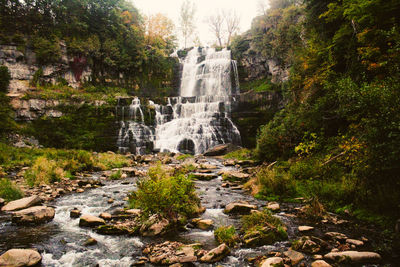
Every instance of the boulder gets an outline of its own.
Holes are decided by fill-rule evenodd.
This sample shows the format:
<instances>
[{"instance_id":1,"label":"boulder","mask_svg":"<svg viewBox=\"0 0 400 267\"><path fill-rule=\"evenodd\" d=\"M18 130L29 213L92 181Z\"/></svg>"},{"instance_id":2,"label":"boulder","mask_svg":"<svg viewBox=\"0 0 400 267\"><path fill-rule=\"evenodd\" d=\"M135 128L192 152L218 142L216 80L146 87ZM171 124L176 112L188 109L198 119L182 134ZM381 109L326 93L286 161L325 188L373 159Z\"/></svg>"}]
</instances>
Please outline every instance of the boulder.
<instances>
[{"instance_id":1,"label":"boulder","mask_svg":"<svg viewBox=\"0 0 400 267\"><path fill-rule=\"evenodd\" d=\"M220 173L222 176L224 181L237 182L243 183L247 182L250 176L249 174L237 171L229 170L225 170Z\"/></svg>"},{"instance_id":2,"label":"boulder","mask_svg":"<svg viewBox=\"0 0 400 267\"><path fill-rule=\"evenodd\" d=\"M257 209L257 206L249 204L249 203L242 201L244 202L233 202L228 204L225 208L224 213L231 214L248 214L253 210Z\"/></svg>"},{"instance_id":3,"label":"boulder","mask_svg":"<svg viewBox=\"0 0 400 267\"><path fill-rule=\"evenodd\" d=\"M50 221L54 218L55 214L55 210L53 208L44 206L35 206L29 208L14 212L13 211L12 218L12 222L18 224L39 224L44 223Z\"/></svg>"},{"instance_id":4,"label":"boulder","mask_svg":"<svg viewBox=\"0 0 400 267\"><path fill-rule=\"evenodd\" d=\"M156 215L153 215L142 225L140 229L140 233L144 236L156 236L165 234L167 231L170 223L167 219L160 217Z\"/></svg>"},{"instance_id":5,"label":"boulder","mask_svg":"<svg viewBox=\"0 0 400 267\"><path fill-rule=\"evenodd\" d=\"M41 262L42 258L40 254L36 251L31 249L10 249L0 256L0 266L18 267L27 266L34 266Z\"/></svg>"},{"instance_id":6,"label":"boulder","mask_svg":"<svg viewBox=\"0 0 400 267\"><path fill-rule=\"evenodd\" d=\"M96 239L92 238L88 238L83 244L83 246L92 246L97 244L98 242Z\"/></svg>"},{"instance_id":7,"label":"boulder","mask_svg":"<svg viewBox=\"0 0 400 267\"><path fill-rule=\"evenodd\" d=\"M85 214L80 217L79 226L90 227L94 227L102 225L106 224L104 223L106 222L102 219L98 217L91 215Z\"/></svg>"},{"instance_id":8,"label":"boulder","mask_svg":"<svg viewBox=\"0 0 400 267\"><path fill-rule=\"evenodd\" d=\"M1 207L5 204L5 200L2 198L0 198L0 207Z\"/></svg>"},{"instance_id":9,"label":"boulder","mask_svg":"<svg viewBox=\"0 0 400 267\"><path fill-rule=\"evenodd\" d=\"M349 245L359 246L363 246L364 244L364 242L360 240L352 239L346 239L346 243L351 244Z\"/></svg>"},{"instance_id":10,"label":"boulder","mask_svg":"<svg viewBox=\"0 0 400 267\"><path fill-rule=\"evenodd\" d=\"M331 252L325 255L324 254L324 259L332 261L348 263L376 263L380 261L381 257L378 253L370 252L347 251L341 251L343 252Z\"/></svg>"},{"instance_id":11,"label":"boulder","mask_svg":"<svg viewBox=\"0 0 400 267\"><path fill-rule=\"evenodd\" d=\"M125 210L125 213L130 214L128 215L141 216L141 210L139 209L128 209L130 210Z\"/></svg>"},{"instance_id":12,"label":"boulder","mask_svg":"<svg viewBox=\"0 0 400 267\"><path fill-rule=\"evenodd\" d=\"M272 211L278 211L280 210L280 206L279 203L275 202L269 202L266 207L268 209Z\"/></svg>"},{"instance_id":13,"label":"boulder","mask_svg":"<svg viewBox=\"0 0 400 267\"><path fill-rule=\"evenodd\" d=\"M190 175L194 178L198 180L209 181L213 179L218 178L218 175L216 174L208 173L204 173L196 172L198 173L193 173Z\"/></svg>"},{"instance_id":14,"label":"boulder","mask_svg":"<svg viewBox=\"0 0 400 267\"><path fill-rule=\"evenodd\" d=\"M262 262L261 267L270 267L279 266L283 265L283 259L280 257L272 257L270 258L269 258Z\"/></svg>"},{"instance_id":15,"label":"boulder","mask_svg":"<svg viewBox=\"0 0 400 267\"><path fill-rule=\"evenodd\" d=\"M70 217L73 218L79 218L81 215L81 210L77 208L75 208L71 210L70 213Z\"/></svg>"},{"instance_id":16,"label":"boulder","mask_svg":"<svg viewBox=\"0 0 400 267\"><path fill-rule=\"evenodd\" d=\"M128 232L130 231L126 228L122 226L116 225L101 225L96 228L96 232L103 235L122 235L130 233Z\"/></svg>"},{"instance_id":17,"label":"boulder","mask_svg":"<svg viewBox=\"0 0 400 267\"><path fill-rule=\"evenodd\" d=\"M2 207L1 211L14 211L28 208L35 205L40 203L42 201L40 197L35 195L32 196L24 198L9 202L9 203Z\"/></svg>"},{"instance_id":18,"label":"boulder","mask_svg":"<svg viewBox=\"0 0 400 267\"><path fill-rule=\"evenodd\" d=\"M166 242L159 244L152 244L147 246L143 251L143 253L148 254L150 262L154 264L164 264L187 263L197 261L196 251L196 247L198 247L198 244L184 245L183 243L177 242L166 241Z\"/></svg>"},{"instance_id":19,"label":"boulder","mask_svg":"<svg viewBox=\"0 0 400 267\"><path fill-rule=\"evenodd\" d=\"M266 245L270 245L278 241L283 239L283 237L282 237L274 226L267 224L266 225L262 227L258 227L255 229L251 231L246 232L244 236L243 237L244 242L247 247L252 247Z\"/></svg>"},{"instance_id":20,"label":"boulder","mask_svg":"<svg viewBox=\"0 0 400 267\"><path fill-rule=\"evenodd\" d=\"M213 221L211 219L207 219L195 218L197 219L193 219L192 222L194 224L200 229L205 230L211 229L213 226Z\"/></svg>"},{"instance_id":21,"label":"boulder","mask_svg":"<svg viewBox=\"0 0 400 267\"><path fill-rule=\"evenodd\" d=\"M213 263L221 260L230 254L230 250L228 246L224 243L219 246L213 249L208 252L203 256L200 259L200 261L208 263Z\"/></svg>"},{"instance_id":22,"label":"boulder","mask_svg":"<svg viewBox=\"0 0 400 267\"><path fill-rule=\"evenodd\" d=\"M206 156L219 156L224 155L230 152L240 149L240 147L232 144L222 144L213 147L207 150L203 155Z\"/></svg>"},{"instance_id":23,"label":"boulder","mask_svg":"<svg viewBox=\"0 0 400 267\"><path fill-rule=\"evenodd\" d=\"M332 267L332 266L323 260L316 260L318 261L314 261L311 265L311 267Z\"/></svg>"},{"instance_id":24,"label":"boulder","mask_svg":"<svg viewBox=\"0 0 400 267\"><path fill-rule=\"evenodd\" d=\"M285 252L284 251L284 255L290 259L292 265L296 265L302 261L305 258L303 254L294 250L291 249Z\"/></svg>"},{"instance_id":25,"label":"boulder","mask_svg":"<svg viewBox=\"0 0 400 267\"><path fill-rule=\"evenodd\" d=\"M348 239L347 236L341 233L335 232L327 232L326 234L325 232L325 237L329 238L327 239L336 240L344 240Z\"/></svg>"},{"instance_id":26,"label":"boulder","mask_svg":"<svg viewBox=\"0 0 400 267\"><path fill-rule=\"evenodd\" d=\"M111 214L106 212L102 212L99 216L101 218L105 220L110 220L112 219L112 215Z\"/></svg>"}]
</instances>

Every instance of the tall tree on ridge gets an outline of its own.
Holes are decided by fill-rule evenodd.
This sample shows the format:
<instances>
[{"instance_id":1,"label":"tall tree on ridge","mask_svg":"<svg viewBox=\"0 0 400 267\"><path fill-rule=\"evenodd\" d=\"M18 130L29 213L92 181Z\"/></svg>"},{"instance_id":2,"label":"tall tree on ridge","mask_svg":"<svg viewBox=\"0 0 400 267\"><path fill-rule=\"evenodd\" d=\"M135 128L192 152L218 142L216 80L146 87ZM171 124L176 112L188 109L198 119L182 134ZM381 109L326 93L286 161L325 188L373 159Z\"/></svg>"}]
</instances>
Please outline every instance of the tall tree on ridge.
<instances>
[{"instance_id":1,"label":"tall tree on ridge","mask_svg":"<svg viewBox=\"0 0 400 267\"><path fill-rule=\"evenodd\" d=\"M187 45L188 39L193 35L195 28L194 20L196 11L196 7L194 3L190 0L186 0L182 3L180 11L180 30L184 39L184 46L186 49Z\"/></svg>"}]
</instances>

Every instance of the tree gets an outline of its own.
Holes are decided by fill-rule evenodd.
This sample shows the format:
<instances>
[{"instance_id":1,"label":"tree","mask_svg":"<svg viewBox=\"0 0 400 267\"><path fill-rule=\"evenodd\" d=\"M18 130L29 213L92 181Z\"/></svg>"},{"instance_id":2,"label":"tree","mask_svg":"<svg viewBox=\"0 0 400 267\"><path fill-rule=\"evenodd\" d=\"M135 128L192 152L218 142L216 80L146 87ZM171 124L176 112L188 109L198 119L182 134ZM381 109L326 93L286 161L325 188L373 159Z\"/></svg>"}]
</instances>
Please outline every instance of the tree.
<instances>
[{"instance_id":1,"label":"tree","mask_svg":"<svg viewBox=\"0 0 400 267\"><path fill-rule=\"evenodd\" d=\"M210 29L214 34L217 40L220 47L224 46L222 41L224 32L223 33L223 28L224 20L225 20L224 16L220 10L218 10L217 13L216 13L212 15L207 18L207 21L209 25Z\"/></svg>"},{"instance_id":2,"label":"tree","mask_svg":"<svg viewBox=\"0 0 400 267\"><path fill-rule=\"evenodd\" d=\"M259 0L257 4L257 8L259 13L262 15L266 16L267 15L268 5L267 1L263 0Z\"/></svg>"},{"instance_id":3,"label":"tree","mask_svg":"<svg viewBox=\"0 0 400 267\"><path fill-rule=\"evenodd\" d=\"M226 46L229 46L231 41L232 35L236 33L239 29L240 19L239 15L233 10L231 10L223 13L226 26L227 37Z\"/></svg>"},{"instance_id":4,"label":"tree","mask_svg":"<svg viewBox=\"0 0 400 267\"><path fill-rule=\"evenodd\" d=\"M193 34L195 29L194 19L195 20L196 7L194 3L189 0L185 0L181 6L180 13L180 30L184 39L184 46L186 49L188 40Z\"/></svg>"},{"instance_id":5,"label":"tree","mask_svg":"<svg viewBox=\"0 0 400 267\"><path fill-rule=\"evenodd\" d=\"M175 26L172 21L172 20L160 13L159 13L145 17L145 34L147 44L152 45L160 41L164 47L165 46L170 43L174 41L175 37L173 33Z\"/></svg>"}]
</instances>

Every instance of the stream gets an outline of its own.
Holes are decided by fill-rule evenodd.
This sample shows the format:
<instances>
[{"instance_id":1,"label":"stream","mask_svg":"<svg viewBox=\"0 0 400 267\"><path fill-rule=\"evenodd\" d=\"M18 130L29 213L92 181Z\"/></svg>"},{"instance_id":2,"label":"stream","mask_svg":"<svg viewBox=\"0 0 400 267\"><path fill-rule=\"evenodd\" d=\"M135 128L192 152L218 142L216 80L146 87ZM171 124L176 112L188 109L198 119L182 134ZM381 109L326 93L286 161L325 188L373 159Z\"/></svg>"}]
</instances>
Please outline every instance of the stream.
<instances>
[{"instance_id":1,"label":"stream","mask_svg":"<svg viewBox=\"0 0 400 267\"><path fill-rule=\"evenodd\" d=\"M79 227L79 218L70 218L70 210L74 208L82 209L82 213L97 216L102 212L112 213L116 210L123 208L126 203L124 199L130 191L135 190L136 178L128 177L127 179L115 181L105 181L105 186L88 190L80 194L76 193L60 197L50 205L56 209L56 214L52 222L39 226L16 226L11 223L7 215L0 215L0 254L11 248L27 248L32 247L37 248L43 257L42 266L131 266L143 256L142 250L146 244L168 240L178 241L189 244L198 242L202 243L205 250L217 247L212 230L203 230L192 228L178 234L161 238L153 238L133 237L125 235L119 236L100 235L88 228ZM206 212L200 218L213 220L215 228L221 225L232 225L239 226L239 217L229 216L223 213L223 209L228 203L239 200L245 200L260 207L265 206L265 201L257 200L240 189L222 187L222 176L210 181L196 181L196 188L202 204L206 208ZM245 248L233 249L230 255L216 265L196 263L196 266L253 266L245 259L261 255L266 255L271 251L286 251L290 245L289 241L275 243L274 245L255 248ZM287 226L288 230L289 240L295 238L298 233L297 228L299 224L298 219L291 216L286 216L286 212L295 209L297 204L281 204L281 212L277 214ZM222 169L235 169L235 167L225 167L219 160L207 157L206 162L218 167L212 172L217 173ZM99 242L93 246L84 246L84 242L91 237ZM343 229L337 230L338 226L325 226L324 230L335 230L343 232ZM100 175L95 173L91 179L100 179ZM115 199L114 203L108 203L109 198ZM322 231L316 228L316 232ZM149 264L145 266L153 266Z\"/></svg>"}]
</instances>

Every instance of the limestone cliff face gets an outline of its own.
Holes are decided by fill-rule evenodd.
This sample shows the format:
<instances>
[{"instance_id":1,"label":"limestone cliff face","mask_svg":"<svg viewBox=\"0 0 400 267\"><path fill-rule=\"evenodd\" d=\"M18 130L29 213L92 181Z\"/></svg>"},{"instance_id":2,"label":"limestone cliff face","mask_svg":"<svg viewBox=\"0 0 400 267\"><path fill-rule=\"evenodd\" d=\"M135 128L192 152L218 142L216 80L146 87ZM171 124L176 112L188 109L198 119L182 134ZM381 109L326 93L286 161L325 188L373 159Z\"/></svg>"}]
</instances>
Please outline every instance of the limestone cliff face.
<instances>
[{"instance_id":1,"label":"limestone cliff face","mask_svg":"<svg viewBox=\"0 0 400 267\"><path fill-rule=\"evenodd\" d=\"M248 33L243 42L247 44L246 49L240 53L240 58L238 58L238 65L241 70L241 77L242 81L248 81L255 80L263 78L270 77L273 83L281 83L287 81L289 77L289 70L281 66L276 59L272 58L268 58L262 55L254 45L252 38Z\"/></svg>"},{"instance_id":2,"label":"limestone cliff face","mask_svg":"<svg viewBox=\"0 0 400 267\"><path fill-rule=\"evenodd\" d=\"M30 47L25 47L22 52L16 45L0 45L0 65L4 65L8 67L11 75L11 79L9 89L10 96L14 96L23 94L32 89L29 85L35 74L42 67L43 73L42 79L47 82L55 83L57 79L62 78L66 80L70 86L77 88L81 81L89 78L91 74L91 70L85 67L79 81L77 80L71 68L71 64L74 62L74 58L68 57L65 44L61 42L60 44L62 53L62 56L60 61L54 64L45 66L39 66L36 61L36 56Z\"/></svg>"}]
</instances>

